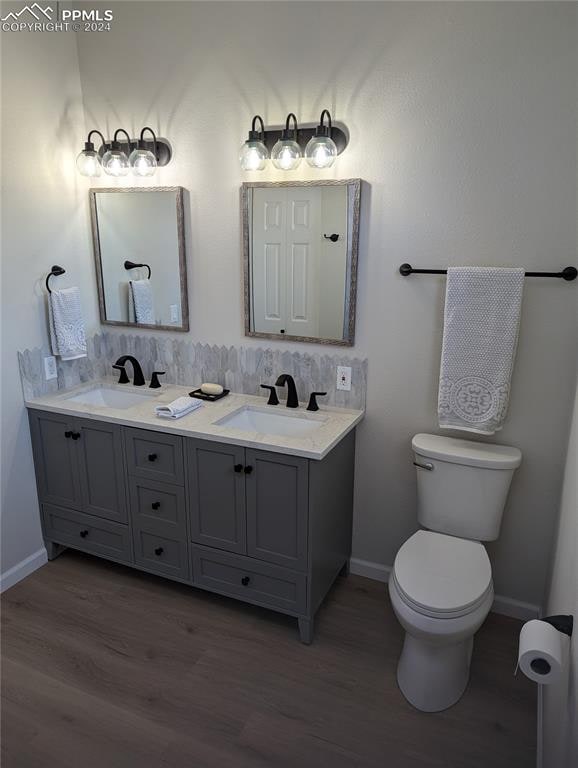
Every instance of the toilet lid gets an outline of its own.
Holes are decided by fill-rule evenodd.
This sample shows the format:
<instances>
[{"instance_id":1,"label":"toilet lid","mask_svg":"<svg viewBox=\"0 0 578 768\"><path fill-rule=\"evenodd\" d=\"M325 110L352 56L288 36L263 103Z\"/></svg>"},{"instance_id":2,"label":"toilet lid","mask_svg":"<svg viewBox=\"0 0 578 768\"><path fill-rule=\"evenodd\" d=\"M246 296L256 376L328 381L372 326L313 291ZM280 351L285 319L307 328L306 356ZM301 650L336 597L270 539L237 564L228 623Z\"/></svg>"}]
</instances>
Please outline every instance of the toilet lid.
<instances>
[{"instance_id":1,"label":"toilet lid","mask_svg":"<svg viewBox=\"0 0 578 768\"><path fill-rule=\"evenodd\" d=\"M491 567L487 553L483 545L478 542L467 540L430 531L420 530L404 543L397 554L394 565L394 578L401 591L417 609L438 614L454 614L470 607L475 607L486 595L491 586Z\"/></svg>"}]
</instances>

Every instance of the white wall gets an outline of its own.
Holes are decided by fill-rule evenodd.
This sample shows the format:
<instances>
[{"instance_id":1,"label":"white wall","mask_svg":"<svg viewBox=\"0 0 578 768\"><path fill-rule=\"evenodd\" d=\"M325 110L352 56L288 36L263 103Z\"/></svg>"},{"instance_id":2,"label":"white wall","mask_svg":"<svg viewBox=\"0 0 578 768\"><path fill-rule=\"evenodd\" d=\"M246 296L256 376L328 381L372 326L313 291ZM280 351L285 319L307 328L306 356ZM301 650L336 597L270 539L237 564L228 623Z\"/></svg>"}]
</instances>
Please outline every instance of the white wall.
<instances>
[{"instance_id":1,"label":"white wall","mask_svg":"<svg viewBox=\"0 0 578 768\"><path fill-rule=\"evenodd\" d=\"M134 133L147 123L171 140L175 157L151 184L180 184L191 190L188 253L192 338L213 343L251 343L243 338L240 281L238 190L241 180L362 177L367 183L363 188L356 353L369 356L368 415L358 432L354 556L390 566L400 544L416 527L414 474L410 459L410 438L417 431L435 431L444 280L436 277L400 278L396 268L403 262L434 267L460 263L522 265L530 269L556 269L576 261L576 5L564 3L154 3L114 3L115 22L105 41L96 35L79 37L79 60L87 123L109 132L122 124ZM575 376L574 312L577 286L553 280L527 280L510 417L498 440L521 447L525 460L514 481L501 537L491 548L497 592L537 605L542 596L559 492ZM304 122L315 122L325 106L350 129L350 145L332 169L319 173L304 167L290 173L241 174L237 152L256 112L270 125L281 124L290 110Z\"/></svg>"},{"instance_id":2,"label":"white wall","mask_svg":"<svg viewBox=\"0 0 578 768\"><path fill-rule=\"evenodd\" d=\"M578 764L578 479L577 475L578 461L578 389L574 405L574 412L565 470L559 522L554 551L552 572L547 603L547 615L564 614L574 614L575 630L571 639L563 641L568 648L565 668L567 673L558 684L543 687L543 768L570 768Z\"/></svg>"},{"instance_id":3,"label":"white wall","mask_svg":"<svg viewBox=\"0 0 578 768\"><path fill-rule=\"evenodd\" d=\"M71 34L23 33L2 33L2 262L1 337L2 341L1 484L2 532L1 567L4 586L17 576L11 569L30 557L32 566L45 556L41 535L28 424L22 398L16 350L47 343L44 279L52 264L61 264L68 274L55 280L60 286L77 284L81 290L88 332L97 328L97 311L94 277L87 225L87 197L74 169L74 159L82 144L84 129L75 35ZM2 4L2 15L14 5Z\"/></svg>"}]
</instances>

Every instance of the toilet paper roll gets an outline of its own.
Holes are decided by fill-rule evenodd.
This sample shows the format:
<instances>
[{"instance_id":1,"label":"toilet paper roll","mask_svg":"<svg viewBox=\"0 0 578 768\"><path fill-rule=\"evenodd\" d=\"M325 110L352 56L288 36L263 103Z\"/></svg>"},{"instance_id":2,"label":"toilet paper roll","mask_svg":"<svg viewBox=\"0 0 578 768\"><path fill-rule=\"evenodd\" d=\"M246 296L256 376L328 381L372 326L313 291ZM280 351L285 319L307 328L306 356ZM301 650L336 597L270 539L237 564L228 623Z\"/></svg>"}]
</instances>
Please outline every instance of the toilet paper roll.
<instances>
[{"instance_id":1,"label":"toilet paper roll","mask_svg":"<svg viewBox=\"0 0 578 768\"><path fill-rule=\"evenodd\" d=\"M561 633L548 623L538 620L532 620L524 624L520 632L518 662L519 667L528 678L538 683L547 685L555 682L561 676L562 666L562 638Z\"/></svg>"}]
</instances>

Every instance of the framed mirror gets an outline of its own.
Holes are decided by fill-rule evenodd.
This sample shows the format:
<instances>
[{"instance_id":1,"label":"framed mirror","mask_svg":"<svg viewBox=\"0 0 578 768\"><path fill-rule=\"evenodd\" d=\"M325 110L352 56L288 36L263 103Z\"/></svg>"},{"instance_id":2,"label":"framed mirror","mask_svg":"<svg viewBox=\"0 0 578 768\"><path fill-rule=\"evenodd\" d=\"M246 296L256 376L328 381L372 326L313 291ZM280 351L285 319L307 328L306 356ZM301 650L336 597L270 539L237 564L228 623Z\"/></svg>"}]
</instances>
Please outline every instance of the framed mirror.
<instances>
[{"instance_id":1,"label":"framed mirror","mask_svg":"<svg viewBox=\"0 0 578 768\"><path fill-rule=\"evenodd\" d=\"M178 331L189 331L185 251L183 187L152 188L94 188L89 191L94 254L95 258L101 322L105 324Z\"/></svg>"},{"instance_id":2,"label":"framed mirror","mask_svg":"<svg viewBox=\"0 0 578 768\"><path fill-rule=\"evenodd\" d=\"M245 330L246 336L351 346L354 342L360 199L360 179L269 183L243 183L241 191L242 239L244 275Z\"/></svg>"}]
</instances>

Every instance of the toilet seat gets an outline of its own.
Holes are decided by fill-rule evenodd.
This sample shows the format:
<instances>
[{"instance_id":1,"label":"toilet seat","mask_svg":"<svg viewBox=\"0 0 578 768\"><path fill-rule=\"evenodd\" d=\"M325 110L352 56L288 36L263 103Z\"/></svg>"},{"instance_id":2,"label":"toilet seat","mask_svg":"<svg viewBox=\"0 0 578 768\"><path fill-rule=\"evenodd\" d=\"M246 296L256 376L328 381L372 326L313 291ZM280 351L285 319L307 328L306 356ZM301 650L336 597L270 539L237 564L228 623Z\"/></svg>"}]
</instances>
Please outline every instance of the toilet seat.
<instances>
[{"instance_id":1,"label":"toilet seat","mask_svg":"<svg viewBox=\"0 0 578 768\"><path fill-rule=\"evenodd\" d=\"M422 615L443 619L463 616L474 611L487 599L489 592L493 589L491 567L486 550L481 543L421 529L407 540L398 551L393 568L392 577L402 600L411 608Z\"/></svg>"}]
</instances>

